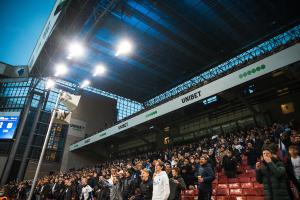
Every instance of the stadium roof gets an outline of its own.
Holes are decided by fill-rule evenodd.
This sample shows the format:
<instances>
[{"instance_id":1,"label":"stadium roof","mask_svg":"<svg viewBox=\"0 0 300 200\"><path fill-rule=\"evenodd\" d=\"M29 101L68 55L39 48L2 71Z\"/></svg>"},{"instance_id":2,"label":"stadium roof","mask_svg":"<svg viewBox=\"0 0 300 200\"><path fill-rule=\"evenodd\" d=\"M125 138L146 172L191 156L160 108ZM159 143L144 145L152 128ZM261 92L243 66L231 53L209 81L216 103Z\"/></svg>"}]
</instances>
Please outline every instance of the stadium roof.
<instances>
[{"instance_id":1,"label":"stadium roof","mask_svg":"<svg viewBox=\"0 0 300 200\"><path fill-rule=\"evenodd\" d=\"M121 1L96 0L88 1L73 0L69 1L62 16L43 50L33 71L34 74L51 75L53 66L56 62L66 60L66 45L75 38L80 39L85 38L88 51L86 56L80 60L69 62L72 67L71 74L64 79L73 82L79 82L86 78L91 77L93 69L96 64L103 63L107 66L107 75L100 77L92 78L92 86L118 95L142 102L147 100L230 58L299 23L300 15L297 8L296 1L289 0L283 1L223 1L195 0L173 1L169 0L159 1L137 1L133 0ZM129 38L134 44L134 52L126 57L115 57L115 51L117 42L124 37Z\"/></svg>"}]
</instances>

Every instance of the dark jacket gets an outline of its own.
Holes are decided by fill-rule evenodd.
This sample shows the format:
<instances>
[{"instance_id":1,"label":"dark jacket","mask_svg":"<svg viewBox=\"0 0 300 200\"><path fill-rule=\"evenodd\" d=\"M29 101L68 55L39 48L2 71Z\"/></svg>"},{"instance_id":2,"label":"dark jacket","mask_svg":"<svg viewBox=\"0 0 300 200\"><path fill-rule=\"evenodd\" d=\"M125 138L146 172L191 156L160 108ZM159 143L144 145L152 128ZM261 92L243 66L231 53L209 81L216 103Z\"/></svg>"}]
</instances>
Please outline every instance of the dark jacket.
<instances>
[{"instance_id":1,"label":"dark jacket","mask_svg":"<svg viewBox=\"0 0 300 200\"><path fill-rule=\"evenodd\" d=\"M252 148L250 149L248 149L245 154L246 156L247 154L247 157L248 165L253 166L256 164L258 156L258 154L256 150L257 149Z\"/></svg>"},{"instance_id":2,"label":"dark jacket","mask_svg":"<svg viewBox=\"0 0 300 200\"><path fill-rule=\"evenodd\" d=\"M74 194L73 195L74 192L72 187L65 187L63 192L62 195L62 199L65 200L71 200Z\"/></svg>"},{"instance_id":3,"label":"dark jacket","mask_svg":"<svg viewBox=\"0 0 300 200\"><path fill-rule=\"evenodd\" d=\"M107 180L103 179L100 179L98 185L98 192L96 193L97 197L97 200L109 200L110 198L110 185Z\"/></svg>"},{"instance_id":4,"label":"dark jacket","mask_svg":"<svg viewBox=\"0 0 300 200\"><path fill-rule=\"evenodd\" d=\"M227 177L230 178L234 178L236 176L237 168L237 162L235 158L236 157L230 157L226 155L223 157L222 166L223 168Z\"/></svg>"},{"instance_id":5,"label":"dark jacket","mask_svg":"<svg viewBox=\"0 0 300 200\"><path fill-rule=\"evenodd\" d=\"M142 181L140 185L141 195L143 200L151 200L152 198L153 187L153 183L151 179L149 177L148 180L146 182Z\"/></svg>"},{"instance_id":6,"label":"dark jacket","mask_svg":"<svg viewBox=\"0 0 300 200\"><path fill-rule=\"evenodd\" d=\"M134 193L134 185L132 177L124 177L121 181L121 190L123 199L128 199L131 195L132 194Z\"/></svg>"},{"instance_id":7,"label":"dark jacket","mask_svg":"<svg viewBox=\"0 0 300 200\"><path fill-rule=\"evenodd\" d=\"M64 186L63 184L59 183L54 183L51 188L51 194L53 199L61 199L61 196L63 192Z\"/></svg>"},{"instance_id":8,"label":"dark jacket","mask_svg":"<svg viewBox=\"0 0 300 200\"><path fill-rule=\"evenodd\" d=\"M41 186L40 190L40 194L42 199L45 198L51 198L51 188L49 184L45 184L44 186Z\"/></svg>"},{"instance_id":9,"label":"dark jacket","mask_svg":"<svg viewBox=\"0 0 300 200\"><path fill-rule=\"evenodd\" d=\"M205 165L200 165L195 175L196 175L197 182L198 180L198 176L201 176L204 180L202 183L198 182L198 186L199 191L204 192L210 192L212 189L212 183L215 178L214 172L210 164L203 164Z\"/></svg>"},{"instance_id":10,"label":"dark jacket","mask_svg":"<svg viewBox=\"0 0 300 200\"><path fill-rule=\"evenodd\" d=\"M185 183L182 177L180 175L175 177L174 177L170 179L169 178L170 192L169 200L179 200L180 198L181 190L185 189L186 187ZM180 183L175 183L175 181L176 180Z\"/></svg>"},{"instance_id":11,"label":"dark jacket","mask_svg":"<svg viewBox=\"0 0 300 200\"><path fill-rule=\"evenodd\" d=\"M286 169L289 181L290 179L296 187L299 192L300 190L300 184L296 178L295 176L293 167L292 162L290 156L287 160L286 165Z\"/></svg>"},{"instance_id":12,"label":"dark jacket","mask_svg":"<svg viewBox=\"0 0 300 200\"><path fill-rule=\"evenodd\" d=\"M260 169L256 170L256 178L257 182L261 183L264 185L264 189L265 199L268 200L290 200L290 198L288 192L287 184L286 171L283 162L280 161L272 158L272 162L270 163L262 162L261 167Z\"/></svg>"}]
</instances>

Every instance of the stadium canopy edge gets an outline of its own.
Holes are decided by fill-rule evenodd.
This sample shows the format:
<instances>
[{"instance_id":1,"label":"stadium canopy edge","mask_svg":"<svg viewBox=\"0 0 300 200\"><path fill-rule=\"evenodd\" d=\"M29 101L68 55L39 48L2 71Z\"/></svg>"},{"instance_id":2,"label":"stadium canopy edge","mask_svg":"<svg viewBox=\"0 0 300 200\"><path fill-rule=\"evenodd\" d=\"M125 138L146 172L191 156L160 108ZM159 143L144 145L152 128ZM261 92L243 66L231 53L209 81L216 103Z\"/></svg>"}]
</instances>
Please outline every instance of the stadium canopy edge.
<instances>
[{"instance_id":1,"label":"stadium canopy edge","mask_svg":"<svg viewBox=\"0 0 300 200\"><path fill-rule=\"evenodd\" d=\"M72 151L81 148L85 146L121 132L128 129L151 120L194 103L211 96L249 81L296 62L300 60L300 42L294 45L254 63L223 77L183 95L142 113L114 126L103 131L97 133L89 137L71 145L70 144L69 151Z\"/></svg>"}]
</instances>

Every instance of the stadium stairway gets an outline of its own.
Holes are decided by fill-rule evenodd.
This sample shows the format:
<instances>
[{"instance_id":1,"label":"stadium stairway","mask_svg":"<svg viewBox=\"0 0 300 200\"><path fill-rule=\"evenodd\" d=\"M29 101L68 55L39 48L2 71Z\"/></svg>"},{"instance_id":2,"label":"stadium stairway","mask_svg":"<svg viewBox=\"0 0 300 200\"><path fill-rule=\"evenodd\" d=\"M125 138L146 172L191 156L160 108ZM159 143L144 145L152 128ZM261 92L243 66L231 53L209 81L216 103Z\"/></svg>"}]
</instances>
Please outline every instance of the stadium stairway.
<instances>
[{"instance_id":1,"label":"stadium stairway","mask_svg":"<svg viewBox=\"0 0 300 200\"><path fill-rule=\"evenodd\" d=\"M242 163L239 169L239 173L240 172L236 178L227 178L223 172L216 172L216 178L213 182L213 186L212 199L215 200L263 200L264 196L263 185L257 182L255 176L255 170L248 167L246 157L243 157ZM182 191L181 196L182 200L198 200L198 190L196 189L194 190L186 190Z\"/></svg>"}]
</instances>

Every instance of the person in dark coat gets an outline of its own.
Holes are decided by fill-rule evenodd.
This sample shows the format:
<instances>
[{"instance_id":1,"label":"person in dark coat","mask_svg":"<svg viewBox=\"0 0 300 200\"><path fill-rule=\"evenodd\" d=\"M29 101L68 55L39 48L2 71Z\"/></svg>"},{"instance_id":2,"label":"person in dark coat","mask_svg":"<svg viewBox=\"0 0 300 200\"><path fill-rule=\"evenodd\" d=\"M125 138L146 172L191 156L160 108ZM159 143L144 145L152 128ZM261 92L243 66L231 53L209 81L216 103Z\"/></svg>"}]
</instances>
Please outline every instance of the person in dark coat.
<instances>
[{"instance_id":1,"label":"person in dark coat","mask_svg":"<svg viewBox=\"0 0 300 200\"><path fill-rule=\"evenodd\" d=\"M181 190L184 190L186 187L185 183L183 179L180 175L180 169L177 167L176 167L172 169L172 178L169 179L170 189L170 193L169 200L180 200L181 198L180 199Z\"/></svg>"},{"instance_id":2,"label":"person in dark coat","mask_svg":"<svg viewBox=\"0 0 300 200\"><path fill-rule=\"evenodd\" d=\"M211 166L207 164L207 157L203 156L201 156L200 159L200 165L196 173L196 176L198 180L198 192L199 190L198 196L198 200L209 200L211 199L212 187L212 183L215 177L213 170Z\"/></svg>"},{"instance_id":3,"label":"person in dark coat","mask_svg":"<svg viewBox=\"0 0 300 200\"><path fill-rule=\"evenodd\" d=\"M185 158L183 166L181 168L181 175L184 180L184 182L185 182L187 186L193 185L194 181L194 179L192 171L193 171L192 167L189 163L189 161L190 160L186 159Z\"/></svg>"},{"instance_id":4,"label":"person in dark coat","mask_svg":"<svg viewBox=\"0 0 300 200\"><path fill-rule=\"evenodd\" d=\"M287 159L286 166L287 174L290 181L292 181L296 188L297 188L298 192L300 192L300 157L298 153L298 148L294 145L290 145L288 151L289 149L289 158Z\"/></svg>"},{"instance_id":5,"label":"person in dark coat","mask_svg":"<svg viewBox=\"0 0 300 200\"><path fill-rule=\"evenodd\" d=\"M122 198L124 199L128 199L132 194L133 196L134 191L134 187L133 178L130 173L132 172L129 171L125 171L124 175L126 176L124 177L120 180L121 182L121 186Z\"/></svg>"},{"instance_id":6,"label":"person in dark coat","mask_svg":"<svg viewBox=\"0 0 300 200\"><path fill-rule=\"evenodd\" d=\"M236 158L232 156L232 152L229 150L228 150L226 155L223 157L222 166L224 170L225 174L228 178L232 178L236 177L237 169L237 162Z\"/></svg>"},{"instance_id":7,"label":"person in dark coat","mask_svg":"<svg viewBox=\"0 0 300 200\"><path fill-rule=\"evenodd\" d=\"M149 171L145 169L143 169L141 173L141 178L142 180L140 185L141 195L142 199L145 200L151 200L152 198L153 187L153 183L150 177Z\"/></svg>"},{"instance_id":8,"label":"person in dark coat","mask_svg":"<svg viewBox=\"0 0 300 200\"><path fill-rule=\"evenodd\" d=\"M62 198L60 196L62 195L64 186L62 182L62 180L59 180L57 177L52 185L51 190L51 195L53 199L58 199Z\"/></svg>"},{"instance_id":9,"label":"person in dark coat","mask_svg":"<svg viewBox=\"0 0 300 200\"><path fill-rule=\"evenodd\" d=\"M42 182L42 184L39 192L40 194L41 199L46 199L51 198L51 189L48 179L45 178Z\"/></svg>"},{"instance_id":10,"label":"person in dark coat","mask_svg":"<svg viewBox=\"0 0 300 200\"><path fill-rule=\"evenodd\" d=\"M253 169L255 169L255 165L257 161L258 157L258 153L251 142L248 142L247 144L247 148L245 154L247 156L248 166L249 166Z\"/></svg>"},{"instance_id":11,"label":"person in dark coat","mask_svg":"<svg viewBox=\"0 0 300 200\"><path fill-rule=\"evenodd\" d=\"M263 158L261 162L257 162L256 165L256 178L257 182L262 183L264 186L264 193L265 197L263 197L267 200L290 200L287 183L286 172L283 162L282 162L273 156L272 157L272 153L271 149L265 148L263 150Z\"/></svg>"},{"instance_id":12,"label":"person in dark coat","mask_svg":"<svg viewBox=\"0 0 300 200\"><path fill-rule=\"evenodd\" d=\"M110 198L110 185L107 179L102 176L99 177L98 187L97 196L97 200L109 200ZM110 178L108 177L107 177L108 179Z\"/></svg>"},{"instance_id":13,"label":"person in dark coat","mask_svg":"<svg viewBox=\"0 0 300 200\"><path fill-rule=\"evenodd\" d=\"M64 181L65 185L62 195L61 195L63 200L72 200L73 195L74 197L74 192L72 186L72 182L68 179L67 179Z\"/></svg>"}]
</instances>

